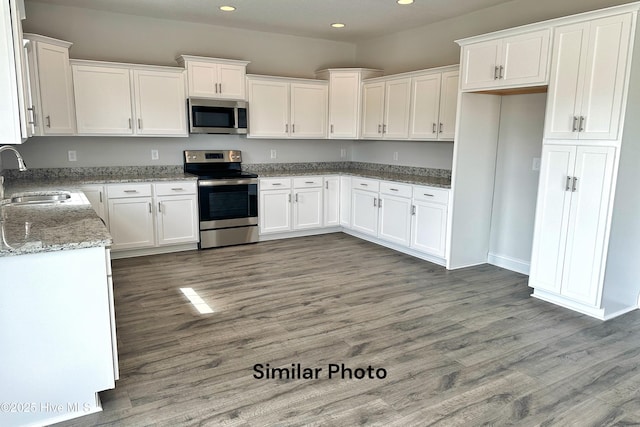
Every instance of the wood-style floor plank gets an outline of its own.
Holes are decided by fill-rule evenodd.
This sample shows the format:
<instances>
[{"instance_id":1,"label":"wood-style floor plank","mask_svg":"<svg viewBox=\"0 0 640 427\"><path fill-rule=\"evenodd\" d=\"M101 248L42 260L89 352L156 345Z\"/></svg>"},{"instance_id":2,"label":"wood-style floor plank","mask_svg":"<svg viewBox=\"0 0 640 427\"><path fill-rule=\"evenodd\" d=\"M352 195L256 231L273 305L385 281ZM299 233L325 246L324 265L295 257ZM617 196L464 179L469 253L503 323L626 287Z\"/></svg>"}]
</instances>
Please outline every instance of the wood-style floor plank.
<instances>
[{"instance_id":1,"label":"wood-style floor plank","mask_svg":"<svg viewBox=\"0 0 640 427\"><path fill-rule=\"evenodd\" d=\"M59 424L63 426L362 426L492 425L596 426L640 424L640 312L633 312L604 323L530 297L526 276L488 265L452 271L343 234L332 234L211 250L114 260L113 270L121 378L114 389L101 393L103 412ZM295 366L323 369L317 379L255 379L254 364L286 369ZM385 379L327 378L329 364L352 368L384 368ZM200 315L178 289L191 287L215 312Z\"/></svg>"}]
</instances>

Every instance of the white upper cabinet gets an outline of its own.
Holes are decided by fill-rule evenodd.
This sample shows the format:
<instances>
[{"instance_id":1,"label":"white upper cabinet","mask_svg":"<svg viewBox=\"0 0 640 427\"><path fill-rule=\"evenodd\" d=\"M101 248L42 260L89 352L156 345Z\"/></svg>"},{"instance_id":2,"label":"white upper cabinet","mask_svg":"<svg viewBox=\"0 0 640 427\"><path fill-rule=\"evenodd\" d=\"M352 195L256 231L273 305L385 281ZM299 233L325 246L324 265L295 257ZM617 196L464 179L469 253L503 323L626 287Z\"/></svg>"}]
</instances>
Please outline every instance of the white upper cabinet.
<instances>
[{"instance_id":1,"label":"white upper cabinet","mask_svg":"<svg viewBox=\"0 0 640 427\"><path fill-rule=\"evenodd\" d=\"M409 129L409 138L423 140L450 140L454 139L457 105L459 72L457 70L441 73L431 73L412 77L411 96L411 109Z\"/></svg>"},{"instance_id":2,"label":"white upper cabinet","mask_svg":"<svg viewBox=\"0 0 640 427\"><path fill-rule=\"evenodd\" d=\"M461 90L501 89L512 87L517 87L543 85L547 84L547 71L549 51L550 29L544 29L538 31L464 45L462 51L462 77Z\"/></svg>"},{"instance_id":3,"label":"white upper cabinet","mask_svg":"<svg viewBox=\"0 0 640 427\"><path fill-rule=\"evenodd\" d=\"M71 67L69 61L69 50L71 43L37 35L25 34L29 74L29 97L31 102L28 108L30 115L29 122L31 135L67 135L76 133L76 122Z\"/></svg>"},{"instance_id":4,"label":"white upper cabinet","mask_svg":"<svg viewBox=\"0 0 640 427\"><path fill-rule=\"evenodd\" d=\"M249 132L248 137L265 138L290 138L294 139L309 138L326 139L328 86L326 81L318 81L255 76L248 76L247 81L249 105Z\"/></svg>"},{"instance_id":5,"label":"white upper cabinet","mask_svg":"<svg viewBox=\"0 0 640 427\"><path fill-rule=\"evenodd\" d=\"M7 144L20 144L28 137L27 126L25 91L24 55L22 45L22 38L21 17L19 13L18 0L2 1L0 8L0 92L3 96L0 96L0 145Z\"/></svg>"},{"instance_id":6,"label":"white upper cabinet","mask_svg":"<svg viewBox=\"0 0 640 427\"><path fill-rule=\"evenodd\" d=\"M406 139L408 135L410 101L411 91L411 78L406 77L372 82L364 82L363 87L362 137L374 139Z\"/></svg>"},{"instance_id":7,"label":"white upper cabinet","mask_svg":"<svg viewBox=\"0 0 640 427\"><path fill-rule=\"evenodd\" d=\"M138 67L131 65L72 60L77 124L78 134L158 136L187 136L186 115L186 99L184 85L184 71L176 68L162 67Z\"/></svg>"},{"instance_id":8,"label":"white upper cabinet","mask_svg":"<svg viewBox=\"0 0 640 427\"><path fill-rule=\"evenodd\" d=\"M628 13L581 23L563 26L556 28L550 81L545 123L545 137L551 139L616 140L620 135L620 125L632 16Z\"/></svg>"},{"instance_id":9,"label":"white upper cabinet","mask_svg":"<svg viewBox=\"0 0 640 427\"><path fill-rule=\"evenodd\" d=\"M192 56L183 55L177 58L178 63L184 66L187 70L188 92L188 97L193 97L242 100L246 100L245 86L246 66L250 63L247 61L242 61Z\"/></svg>"},{"instance_id":10,"label":"white upper cabinet","mask_svg":"<svg viewBox=\"0 0 640 427\"><path fill-rule=\"evenodd\" d=\"M383 73L379 70L365 69L330 69L317 72L317 77L323 79L329 79L329 128L328 137L331 139L357 139L359 136L359 124L361 97L361 79L377 77Z\"/></svg>"},{"instance_id":11,"label":"white upper cabinet","mask_svg":"<svg viewBox=\"0 0 640 427\"><path fill-rule=\"evenodd\" d=\"M186 122L184 79L184 73L147 70L133 70L136 113L136 134L141 135L184 135L187 127Z\"/></svg>"}]
</instances>

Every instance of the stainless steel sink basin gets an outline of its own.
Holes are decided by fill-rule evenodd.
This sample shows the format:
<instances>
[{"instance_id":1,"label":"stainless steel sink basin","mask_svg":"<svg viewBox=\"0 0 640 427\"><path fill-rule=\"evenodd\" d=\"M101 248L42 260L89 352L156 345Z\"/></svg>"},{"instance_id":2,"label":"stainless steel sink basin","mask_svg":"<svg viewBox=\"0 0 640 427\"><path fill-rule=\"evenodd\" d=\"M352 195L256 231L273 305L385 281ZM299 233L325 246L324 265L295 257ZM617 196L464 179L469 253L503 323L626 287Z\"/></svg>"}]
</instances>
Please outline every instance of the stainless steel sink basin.
<instances>
[{"instance_id":1,"label":"stainless steel sink basin","mask_svg":"<svg viewBox=\"0 0 640 427\"><path fill-rule=\"evenodd\" d=\"M26 194L16 195L10 198L3 201L2 205L18 205L41 204L63 203L71 198L71 194L66 192L57 192L55 193L33 194Z\"/></svg>"}]
</instances>

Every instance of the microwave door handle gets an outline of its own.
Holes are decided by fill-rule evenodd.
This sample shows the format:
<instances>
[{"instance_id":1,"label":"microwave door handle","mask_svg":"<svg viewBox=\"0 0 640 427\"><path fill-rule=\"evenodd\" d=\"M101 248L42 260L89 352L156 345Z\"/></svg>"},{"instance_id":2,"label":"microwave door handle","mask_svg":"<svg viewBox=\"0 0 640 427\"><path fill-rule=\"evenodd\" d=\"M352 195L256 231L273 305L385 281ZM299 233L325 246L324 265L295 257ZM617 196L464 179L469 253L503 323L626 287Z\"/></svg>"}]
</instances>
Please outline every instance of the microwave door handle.
<instances>
[{"instance_id":1,"label":"microwave door handle","mask_svg":"<svg viewBox=\"0 0 640 427\"><path fill-rule=\"evenodd\" d=\"M234 124L233 128L238 129L239 127L238 107L233 109L234 113Z\"/></svg>"}]
</instances>

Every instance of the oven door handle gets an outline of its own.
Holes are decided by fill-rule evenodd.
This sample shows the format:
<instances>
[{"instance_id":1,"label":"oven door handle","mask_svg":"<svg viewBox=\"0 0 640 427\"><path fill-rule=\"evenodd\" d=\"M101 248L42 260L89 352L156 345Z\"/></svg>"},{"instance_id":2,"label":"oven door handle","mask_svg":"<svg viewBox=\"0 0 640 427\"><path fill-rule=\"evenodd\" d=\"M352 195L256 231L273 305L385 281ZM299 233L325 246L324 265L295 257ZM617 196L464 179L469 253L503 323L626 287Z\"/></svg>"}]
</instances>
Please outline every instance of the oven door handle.
<instances>
[{"instance_id":1,"label":"oven door handle","mask_svg":"<svg viewBox=\"0 0 640 427\"><path fill-rule=\"evenodd\" d=\"M198 180L198 187L209 187L220 186L237 185L258 184L258 179L254 178L250 178L246 179L233 179L227 180L223 179L203 180Z\"/></svg>"}]
</instances>

